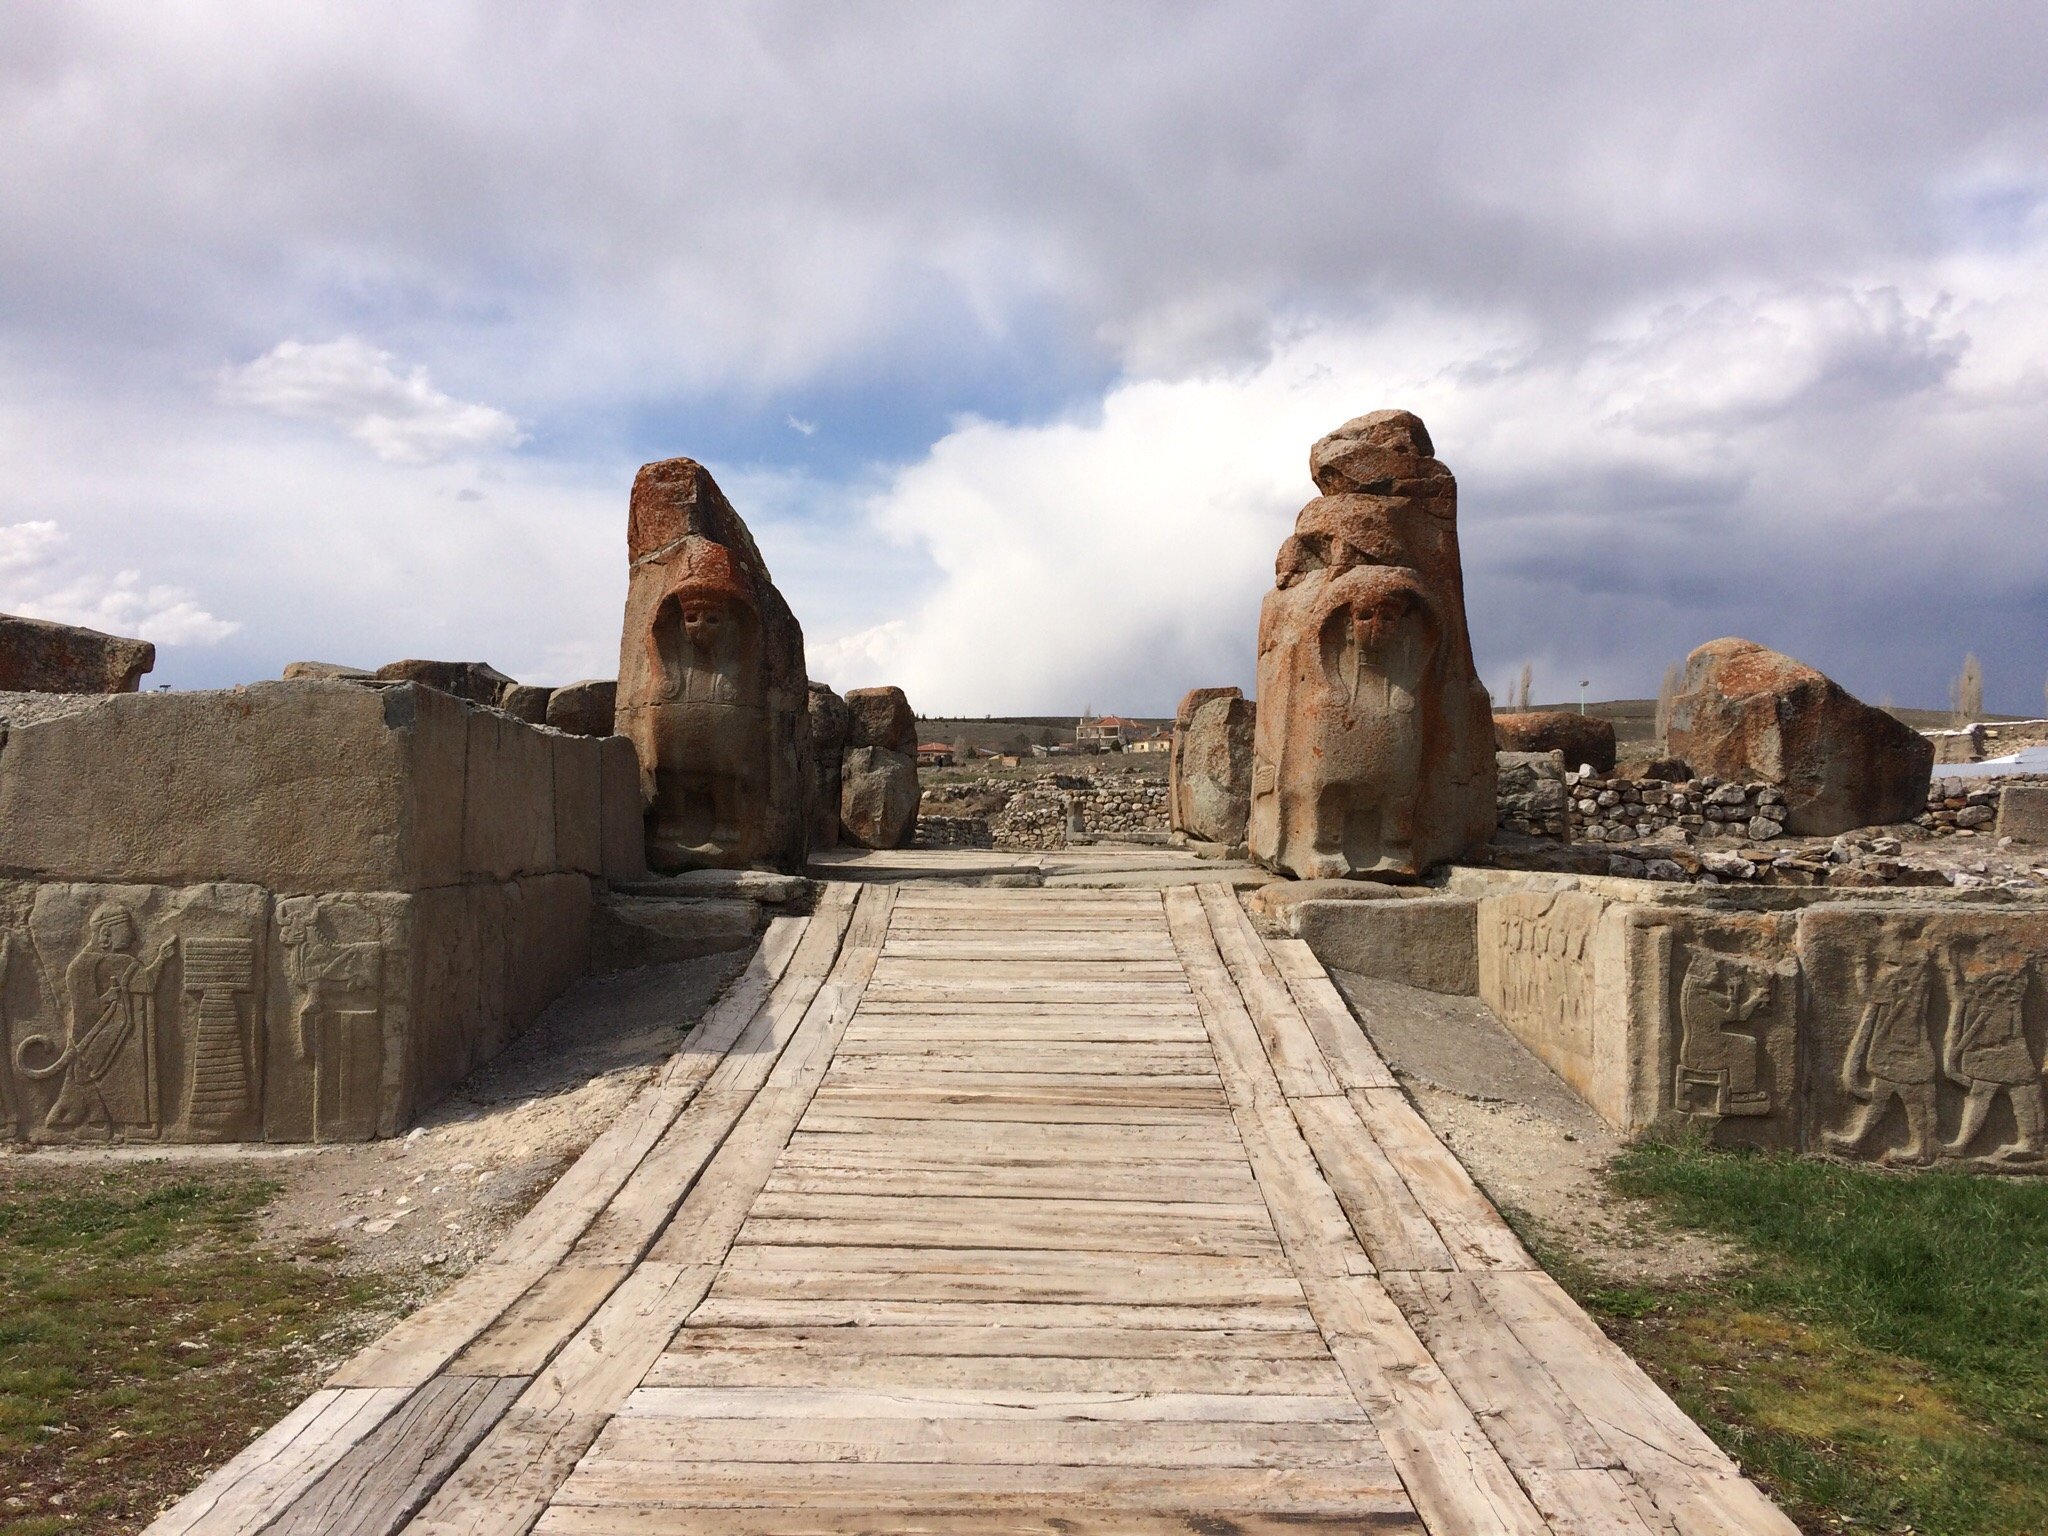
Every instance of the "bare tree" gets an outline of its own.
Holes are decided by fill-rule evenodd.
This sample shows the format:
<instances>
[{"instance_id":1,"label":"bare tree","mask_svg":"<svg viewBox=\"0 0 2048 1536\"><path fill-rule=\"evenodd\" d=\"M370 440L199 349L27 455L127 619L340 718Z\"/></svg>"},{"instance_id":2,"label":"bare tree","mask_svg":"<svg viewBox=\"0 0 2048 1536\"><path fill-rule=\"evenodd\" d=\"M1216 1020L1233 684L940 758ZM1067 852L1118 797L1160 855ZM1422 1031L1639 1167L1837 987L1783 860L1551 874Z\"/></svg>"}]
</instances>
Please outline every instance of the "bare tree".
<instances>
[{"instance_id":1,"label":"bare tree","mask_svg":"<svg viewBox=\"0 0 2048 1536\"><path fill-rule=\"evenodd\" d=\"M1665 670L1657 693L1654 732L1660 744L1667 744L1675 699L1681 687L1683 673L1683 663L1672 662Z\"/></svg>"},{"instance_id":2,"label":"bare tree","mask_svg":"<svg viewBox=\"0 0 2048 1536\"><path fill-rule=\"evenodd\" d=\"M1983 675L1981 663L1973 652L1965 655L1961 672L1951 685L1951 700L1954 711L1954 724L1958 727L1968 726L1981 718L1983 711Z\"/></svg>"},{"instance_id":3,"label":"bare tree","mask_svg":"<svg viewBox=\"0 0 2048 1536\"><path fill-rule=\"evenodd\" d=\"M955 738L952 747L952 751L956 763L965 764L971 760L973 749L968 737L963 734Z\"/></svg>"},{"instance_id":4,"label":"bare tree","mask_svg":"<svg viewBox=\"0 0 2048 1536\"><path fill-rule=\"evenodd\" d=\"M1521 669L1518 680L1516 701L1518 709L1526 711L1530 709L1533 677L1533 665L1525 661Z\"/></svg>"}]
</instances>

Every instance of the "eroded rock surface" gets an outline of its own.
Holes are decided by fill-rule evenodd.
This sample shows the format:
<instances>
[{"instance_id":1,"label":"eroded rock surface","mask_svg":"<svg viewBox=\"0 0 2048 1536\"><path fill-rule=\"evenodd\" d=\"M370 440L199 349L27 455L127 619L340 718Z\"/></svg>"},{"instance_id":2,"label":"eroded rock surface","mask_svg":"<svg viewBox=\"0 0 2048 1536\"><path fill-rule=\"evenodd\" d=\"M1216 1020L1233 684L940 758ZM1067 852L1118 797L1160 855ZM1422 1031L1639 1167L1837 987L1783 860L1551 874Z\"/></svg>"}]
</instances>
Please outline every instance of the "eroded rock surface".
<instances>
[{"instance_id":1,"label":"eroded rock surface","mask_svg":"<svg viewBox=\"0 0 2048 1536\"><path fill-rule=\"evenodd\" d=\"M107 634L90 629L21 616L0 614L0 691L68 693L135 693L141 677L153 669L156 650L150 642Z\"/></svg>"},{"instance_id":2,"label":"eroded rock surface","mask_svg":"<svg viewBox=\"0 0 2048 1536\"><path fill-rule=\"evenodd\" d=\"M500 707L507 690L516 686L515 680L486 663L408 659L381 666L374 674L375 679L390 681L410 681L448 693L472 703L493 708Z\"/></svg>"},{"instance_id":3,"label":"eroded rock surface","mask_svg":"<svg viewBox=\"0 0 2048 1536\"><path fill-rule=\"evenodd\" d=\"M1169 768L1169 802L1172 830L1199 841L1223 844L1243 844L1249 817L1256 709L1235 687L1190 690L1176 714Z\"/></svg>"},{"instance_id":4,"label":"eroded rock surface","mask_svg":"<svg viewBox=\"0 0 2048 1536\"><path fill-rule=\"evenodd\" d=\"M920 794L915 760L900 753L873 746L850 746L841 761L840 819L842 840L857 846L878 849L908 847L915 833Z\"/></svg>"},{"instance_id":5,"label":"eroded rock surface","mask_svg":"<svg viewBox=\"0 0 2048 1536\"><path fill-rule=\"evenodd\" d=\"M1785 829L1799 836L1827 836L1857 828L1906 822L1924 811L1933 762L1933 747L1924 737L1883 710L1865 705L1813 668L1746 639L1724 638L1699 647L1688 657L1682 691L1673 703L1669 749L1699 772L1727 780L1773 784L1783 789L1786 807Z\"/></svg>"},{"instance_id":6,"label":"eroded rock surface","mask_svg":"<svg viewBox=\"0 0 2048 1536\"><path fill-rule=\"evenodd\" d=\"M1438 461L1423 422L1405 411L1379 411L1349 422L1314 445L1310 467L1321 495L1302 510L1276 561L1276 588L1265 600L1260 621L1255 762L1249 822L1249 846L1260 863L1306 878L1357 876L1405 879L1486 843L1496 818L1491 701L1473 666L1464 608L1453 475Z\"/></svg>"},{"instance_id":7,"label":"eroded rock surface","mask_svg":"<svg viewBox=\"0 0 2048 1536\"><path fill-rule=\"evenodd\" d=\"M618 685L615 679L586 679L554 689L547 700L545 722L550 728L577 735L603 737L614 734Z\"/></svg>"},{"instance_id":8,"label":"eroded rock surface","mask_svg":"<svg viewBox=\"0 0 2048 1536\"><path fill-rule=\"evenodd\" d=\"M824 683L811 682L808 691L808 709L812 742L814 782L812 848L830 848L840 842L841 759L850 733L850 714L846 700Z\"/></svg>"},{"instance_id":9,"label":"eroded rock surface","mask_svg":"<svg viewBox=\"0 0 2048 1536\"><path fill-rule=\"evenodd\" d=\"M649 810L648 862L661 870L765 864L793 871L803 866L810 838L811 755L802 630L772 580L748 529L703 466L687 458L644 465L632 490L629 535L630 574L618 682L617 727L638 749Z\"/></svg>"}]
</instances>

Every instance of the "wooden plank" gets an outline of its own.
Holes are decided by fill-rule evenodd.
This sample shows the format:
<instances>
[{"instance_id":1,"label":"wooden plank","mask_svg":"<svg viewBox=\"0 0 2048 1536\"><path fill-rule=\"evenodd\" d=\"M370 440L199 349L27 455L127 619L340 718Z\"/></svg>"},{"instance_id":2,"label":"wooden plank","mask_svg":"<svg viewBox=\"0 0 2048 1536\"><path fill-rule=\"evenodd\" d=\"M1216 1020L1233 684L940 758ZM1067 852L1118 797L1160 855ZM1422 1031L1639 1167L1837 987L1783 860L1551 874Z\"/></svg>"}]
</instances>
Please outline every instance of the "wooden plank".
<instances>
[{"instance_id":1,"label":"wooden plank","mask_svg":"<svg viewBox=\"0 0 2048 1536\"><path fill-rule=\"evenodd\" d=\"M874 1245L937 1249L963 1242L986 1247L1058 1248L1063 1242L1079 1249L1164 1253L1200 1253L1253 1255L1278 1251L1272 1232L1234 1223L1152 1220L1116 1216L1088 1222L1072 1217L1017 1217L964 1230L954 1218L936 1217L900 1217L863 1221L848 1219L750 1219L741 1232L747 1242L795 1245Z\"/></svg>"},{"instance_id":2,"label":"wooden plank","mask_svg":"<svg viewBox=\"0 0 2048 1536\"><path fill-rule=\"evenodd\" d=\"M1359 1089L1347 1095L1361 1121L1427 1213L1460 1268L1475 1269L1529 1270L1537 1267L1503 1219L1462 1166L1417 1114L1400 1089Z\"/></svg>"},{"instance_id":3,"label":"wooden plank","mask_svg":"<svg viewBox=\"0 0 2048 1536\"><path fill-rule=\"evenodd\" d=\"M448 1370L458 1376L529 1376L537 1372L605 1300L630 1271L630 1265L581 1266L565 1264L550 1270L458 1356Z\"/></svg>"},{"instance_id":4,"label":"wooden plank","mask_svg":"<svg viewBox=\"0 0 2048 1536\"><path fill-rule=\"evenodd\" d=\"M853 1329L826 1326L762 1327L699 1326L693 1321L672 1339L668 1352L716 1350L732 1354L855 1351L864 1356L1027 1356L1057 1359L1120 1358L1175 1359L1192 1355L1214 1361L1236 1358L1329 1360L1320 1332L1311 1325L1293 1329L1183 1330L1097 1326L884 1325Z\"/></svg>"},{"instance_id":5,"label":"wooden plank","mask_svg":"<svg viewBox=\"0 0 2048 1536\"><path fill-rule=\"evenodd\" d=\"M1684 1536L1687 1531L1714 1527L1681 1527L1669 1514L1659 1510L1646 1489L1624 1469L1559 1469L1537 1468L1520 1473L1533 1501L1556 1536Z\"/></svg>"},{"instance_id":6,"label":"wooden plank","mask_svg":"<svg viewBox=\"0 0 2048 1536\"><path fill-rule=\"evenodd\" d=\"M1296 1301L1301 1296L1300 1281L1268 1257L1265 1269L1236 1279L1220 1271L1214 1279L1190 1274L1170 1294L1162 1295L1157 1282L1134 1267L1126 1272L1096 1267L1047 1274L977 1270L949 1271L930 1264L924 1255L904 1253L897 1269L841 1271L821 1269L775 1270L730 1269L720 1278L719 1297L787 1300L862 1299L914 1302L998 1300L1222 1305ZM1112 1257L1157 1259L1235 1256L1128 1248L1117 1250L1077 1248L1074 1255L1107 1253ZM846 1247L859 1247L861 1234L852 1233ZM1020 1240L1016 1251L1027 1252L1036 1251Z\"/></svg>"},{"instance_id":7,"label":"wooden plank","mask_svg":"<svg viewBox=\"0 0 2048 1536\"><path fill-rule=\"evenodd\" d=\"M866 1515L899 1511L993 1510L1055 1501L1082 1507L1158 1509L1167 1506L1198 1510L1216 1506L1269 1512L1337 1515L1405 1510L1406 1501L1391 1476L1378 1484L1351 1468L1143 1468L1000 1464L829 1463L824 1465L698 1462L689 1464L687 1480L676 1476L671 1463L588 1461L580 1465L561 1491L556 1506L617 1504L709 1508L801 1506L812 1510L835 1508Z\"/></svg>"},{"instance_id":8,"label":"wooden plank","mask_svg":"<svg viewBox=\"0 0 2048 1536\"><path fill-rule=\"evenodd\" d=\"M1351 1467L1387 1478L1391 1470L1376 1434L1363 1422L1261 1424L1257 1423L1061 1421L1038 1423L1022 1435L1015 1419L820 1419L814 1418L683 1419L633 1415L614 1419L591 1449L593 1461L792 1461L821 1463L859 1461L1140 1466Z\"/></svg>"},{"instance_id":9,"label":"wooden plank","mask_svg":"<svg viewBox=\"0 0 2048 1536\"><path fill-rule=\"evenodd\" d=\"M1217 949L1257 1031L1283 1096L1335 1095L1341 1089L1280 974L1260 942L1235 894L1218 885L1197 886Z\"/></svg>"},{"instance_id":10,"label":"wooden plank","mask_svg":"<svg viewBox=\"0 0 2048 1536\"><path fill-rule=\"evenodd\" d=\"M1397 1087L1395 1078L1349 1010L1344 999L1308 945L1297 939L1262 941L1289 988L1330 1069L1343 1089Z\"/></svg>"},{"instance_id":11,"label":"wooden plank","mask_svg":"<svg viewBox=\"0 0 2048 1536\"><path fill-rule=\"evenodd\" d=\"M691 1418L790 1418L814 1420L1002 1420L1014 1422L1202 1422L1232 1424L1367 1422L1365 1413L1348 1393L1314 1396L1259 1394L1149 1394L1024 1391L999 1395L960 1389L640 1388L620 1408L620 1417Z\"/></svg>"},{"instance_id":12,"label":"wooden plank","mask_svg":"<svg viewBox=\"0 0 2048 1536\"><path fill-rule=\"evenodd\" d=\"M1346 1272L1350 1263L1367 1257L1313 1160L1247 1012L1224 970L1205 906L1195 891L1184 889L1166 893L1168 919L1211 1030L1219 1066L1255 1168L1274 1208L1275 1224L1312 1309L1358 1402L1370 1412L1413 1504L1433 1532L1489 1531L1521 1536L1549 1536L1546 1526L1510 1471L1375 1277Z\"/></svg>"},{"instance_id":13,"label":"wooden plank","mask_svg":"<svg viewBox=\"0 0 2048 1536\"><path fill-rule=\"evenodd\" d=\"M1189 1332L1268 1329L1289 1332L1316 1325L1301 1301L1264 1303L1226 1300L1205 1304L1186 1303L933 1299L925 1296L890 1300L857 1296L784 1298L743 1296L722 1289L706 1299L691 1316L692 1324L744 1327L809 1326L857 1328L894 1325L917 1326L957 1325L988 1328L1037 1327L1146 1328Z\"/></svg>"},{"instance_id":14,"label":"wooden plank","mask_svg":"<svg viewBox=\"0 0 2048 1536\"><path fill-rule=\"evenodd\" d=\"M1132 1509L1095 1512L1061 1501L1048 1510L1006 1510L999 1514L950 1509L942 1513L912 1511L893 1516L868 1513L854 1514L796 1506L761 1509L696 1509L655 1506L567 1506L548 1510L536 1528L536 1536L933 1536L940 1531L946 1536L1195 1536L1226 1531L1233 1536L1361 1536L1381 1532L1413 1533L1419 1529L1412 1512L1404 1508L1328 1517L1220 1508L1164 1513Z\"/></svg>"},{"instance_id":15,"label":"wooden plank","mask_svg":"<svg viewBox=\"0 0 2048 1536\"><path fill-rule=\"evenodd\" d=\"M314 1392L291 1412L159 1517L148 1529L148 1536L256 1536L405 1401L410 1391L398 1388L327 1388Z\"/></svg>"},{"instance_id":16,"label":"wooden plank","mask_svg":"<svg viewBox=\"0 0 2048 1536\"><path fill-rule=\"evenodd\" d=\"M1380 1271L1449 1270L1457 1263L1419 1201L1363 1125L1347 1098L1333 1096L1300 1098L1290 1105L1325 1179L1341 1205L1355 1233Z\"/></svg>"},{"instance_id":17,"label":"wooden plank","mask_svg":"<svg viewBox=\"0 0 2048 1536\"><path fill-rule=\"evenodd\" d=\"M637 1383L674 1331L705 1296L750 1204L813 1094L878 955L894 893L884 886L863 888L833 966L759 1090L640 1266L605 1302L434 1496L409 1529L419 1536L512 1536L528 1529L612 1412Z\"/></svg>"},{"instance_id":18,"label":"wooden plank","mask_svg":"<svg viewBox=\"0 0 2048 1536\"><path fill-rule=\"evenodd\" d=\"M401 1528L452 1469L497 1421L527 1383L523 1377L441 1376L430 1381L354 1446L265 1531L265 1536L388 1536Z\"/></svg>"},{"instance_id":19,"label":"wooden plank","mask_svg":"<svg viewBox=\"0 0 2048 1536\"><path fill-rule=\"evenodd\" d=\"M1048 1165L948 1166L939 1160L875 1161L867 1166L815 1166L784 1156L765 1193L779 1195L1059 1198L1114 1202L1149 1198L1161 1204L1228 1202L1258 1197L1258 1187L1246 1169L1226 1163Z\"/></svg>"},{"instance_id":20,"label":"wooden plank","mask_svg":"<svg viewBox=\"0 0 2048 1536\"><path fill-rule=\"evenodd\" d=\"M1286 1395L1339 1395L1346 1389L1344 1375L1327 1353L1322 1359L1096 1357L1061 1359L1014 1355L906 1356L797 1350L772 1353L673 1348L650 1367L642 1381L647 1386L933 1387L1000 1393L1020 1391L1260 1393Z\"/></svg>"},{"instance_id":21,"label":"wooden plank","mask_svg":"<svg viewBox=\"0 0 2048 1536\"><path fill-rule=\"evenodd\" d=\"M329 1379L333 1386L414 1386L445 1367L567 1253L622 1188L782 984L799 954L823 953L828 966L851 915L851 896L827 889L811 918L775 918L750 964L709 1011L655 1084L640 1093L508 1234L489 1258L361 1351Z\"/></svg>"},{"instance_id":22,"label":"wooden plank","mask_svg":"<svg viewBox=\"0 0 2048 1536\"><path fill-rule=\"evenodd\" d=\"M1071 1222L1076 1228L1150 1222L1179 1226L1241 1227L1260 1234L1270 1234L1273 1226L1265 1202L1256 1198L1229 1202L1171 1202L1143 1199L1081 1200L1063 1197L854 1194L777 1193L763 1190L750 1208L749 1221L774 1219L870 1221L933 1220L951 1222L956 1234L1012 1226L1026 1221Z\"/></svg>"},{"instance_id":23,"label":"wooden plank","mask_svg":"<svg viewBox=\"0 0 2048 1536\"><path fill-rule=\"evenodd\" d=\"M999 1098L992 1095L950 1096L940 1091L915 1097L881 1098L848 1090L829 1090L819 1095L818 1109L805 1123L806 1129L838 1131L861 1130L860 1121L901 1122L940 1121L973 1122L991 1127L1012 1122L1052 1125L1140 1125L1219 1134L1214 1128L1229 1123L1228 1110L1203 1105L1100 1103L1067 1103L1043 1095Z\"/></svg>"},{"instance_id":24,"label":"wooden plank","mask_svg":"<svg viewBox=\"0 0 2048 1536\"><path fill-rule=\"evenodd\" d=\"M1089 1125L1024 1122L979 1125L961 1117L935 1119L825 1113L815 1109L804 1119L794 1140L810 1146L899 1147L907 1154L977 1150L1035 1155L1051 1145L1069 1149L1077 1159L1094 1153L1141 1156L1149 1150L1174 1159L1215 1158L1241 1162L1243 1156L1235 1123L1228 1115L1204 1115L1190 1121L1131 1123L1111 1120Z\"/></svg>"},{"instance_id":25,"label":"wooden plank","mask_svg":"<svg viewBox=\"0 0 2048 1536\"><path fill-rule=\"evenodd\" d=\"M1103 1277L1142 1282L1157 1291L1201 1283L1259 1293L1252 1299L1269 1299L1271 1293L1298 1300L1301 1287L1283 1258L1138 1254L1127 1252L950 1247L907 1256L903 1249L859 1244L839 1248L760 1246L739 1243L730 1251L720 1288L752 1272L791 1272L806 1275L822 1271L898 1273L912 1265L925 1274L1032 1275L1076 1283Z\"/></svg>"}]
</instances>

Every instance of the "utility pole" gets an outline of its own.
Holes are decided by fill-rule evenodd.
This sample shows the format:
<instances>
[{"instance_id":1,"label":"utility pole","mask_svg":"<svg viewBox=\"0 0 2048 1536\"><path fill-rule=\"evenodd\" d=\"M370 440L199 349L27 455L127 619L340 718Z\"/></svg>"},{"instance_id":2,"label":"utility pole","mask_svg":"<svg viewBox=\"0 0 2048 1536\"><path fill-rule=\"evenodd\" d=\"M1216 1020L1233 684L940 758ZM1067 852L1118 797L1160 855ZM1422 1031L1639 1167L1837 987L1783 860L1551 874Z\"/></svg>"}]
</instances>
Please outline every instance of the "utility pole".
<instances>
[{"instance_id":1,"label":"utility pole","mask_svg":"<svg viewBox=\"0 0 2048 1536\"><path fill-rule=\"evenodd\" d=\"M1587 712L1586 690L1589 686L1589 680L1581 679L1578 686L1580 691L1579 712L1583 717Z\"/></svg>"}]
</instances>

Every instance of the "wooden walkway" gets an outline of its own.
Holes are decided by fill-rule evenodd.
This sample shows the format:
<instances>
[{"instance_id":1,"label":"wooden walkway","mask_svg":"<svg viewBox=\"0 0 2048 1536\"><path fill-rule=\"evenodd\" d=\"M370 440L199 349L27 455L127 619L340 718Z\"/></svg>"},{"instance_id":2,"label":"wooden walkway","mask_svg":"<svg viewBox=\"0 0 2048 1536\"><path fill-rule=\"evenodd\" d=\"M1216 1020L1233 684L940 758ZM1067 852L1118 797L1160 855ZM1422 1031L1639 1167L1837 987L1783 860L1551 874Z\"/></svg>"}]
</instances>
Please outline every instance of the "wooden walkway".
<instances>
[{"instance_id":1,"label":"wooden walkway","mask_svg":"<svg viewBox=\"0 0 2048 1536\"><path fill-rule=\"evenodd\" d=\"M495 1256L381 1340L153 1526L153 1532L609 1536L1380 1531L1555 1533L1793 1533L1793 1527L1531 1261L1490 1205L1407 1102L1305 946L1261 941L1226 886L1024 890L881 883L828 885L814 917L777 920L753 964L664 1073L531 1211Z\"/></svg>"}]
</instances>

